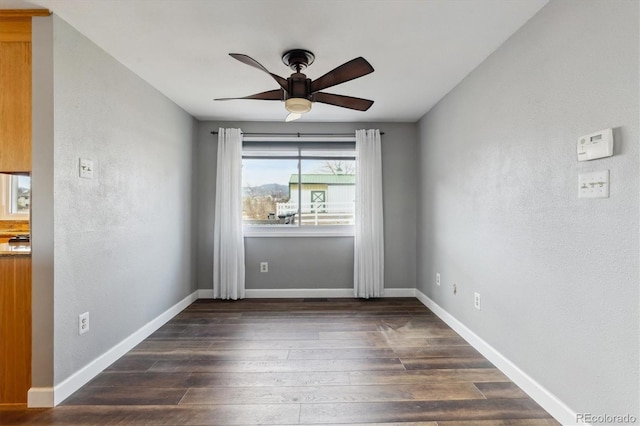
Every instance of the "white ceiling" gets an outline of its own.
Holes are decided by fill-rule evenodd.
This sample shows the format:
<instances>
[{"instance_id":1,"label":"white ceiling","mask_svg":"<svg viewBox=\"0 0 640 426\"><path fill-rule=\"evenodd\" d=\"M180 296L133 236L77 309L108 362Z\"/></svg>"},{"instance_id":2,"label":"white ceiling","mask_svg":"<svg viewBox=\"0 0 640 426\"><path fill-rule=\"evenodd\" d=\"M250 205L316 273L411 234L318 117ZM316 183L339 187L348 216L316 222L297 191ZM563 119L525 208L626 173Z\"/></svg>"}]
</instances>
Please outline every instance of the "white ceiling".
<instances>
[{"instance_id":1,"label":"white ceiling","mask_svg":"<svg viewBox=\"0 0 640 426\"><path fill-rule=\"evenodd\" d=\"M378 121L415 122L540 9L549 0L196 0L0 0L0 8L48 8L195 117L205 120L280 121L286 116L285 106L276 101L239 100L222 102L212 100L219 97L239 97L278 88L270 76L229 57L228 53L244 53L255 59L272 72L286 78L292 72L281 60L282 52L292 48L304 48L315 53L315 61L305 72L312 80L349 60L362 55L374 66L375 73L331 88L327 92L372 99L376 102L366 113L315 103L312 111L303 117L303 121Z\"/></svg>"}]
</instances>

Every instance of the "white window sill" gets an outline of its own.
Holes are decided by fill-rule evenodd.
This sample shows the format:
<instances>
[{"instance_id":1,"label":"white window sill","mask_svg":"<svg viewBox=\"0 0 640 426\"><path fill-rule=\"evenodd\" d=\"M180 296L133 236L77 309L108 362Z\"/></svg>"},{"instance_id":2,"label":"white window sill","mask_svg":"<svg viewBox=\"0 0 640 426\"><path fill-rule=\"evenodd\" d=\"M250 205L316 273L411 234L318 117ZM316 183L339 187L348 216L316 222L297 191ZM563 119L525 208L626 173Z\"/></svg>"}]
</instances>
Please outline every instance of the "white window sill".
<instances>
[{"instance_id":1,"label":"white window sill","mask_svg":"<svg viewBox=\"0 0 640 426\"><path fill-rule=\"evenodd\" d=\"M0 210L0 220L11 221L18 221L29 220L29 214L27 213L24 214L20 213L4 213Z\"/></svg>"},{"instance_id":2,"label":"white window sill","mask_svg":"<svg viewBox=\"0 0 640 426\"><path fill-rule=\"evenodd\" d=\"M267 226L255 226L245 225L243 229L243 236L252 238L257 237L354 237L354 226L350 225L334 226L302 226L302 227L287 225L277 226L279 225Z\"/></svg>"}]
</instances>

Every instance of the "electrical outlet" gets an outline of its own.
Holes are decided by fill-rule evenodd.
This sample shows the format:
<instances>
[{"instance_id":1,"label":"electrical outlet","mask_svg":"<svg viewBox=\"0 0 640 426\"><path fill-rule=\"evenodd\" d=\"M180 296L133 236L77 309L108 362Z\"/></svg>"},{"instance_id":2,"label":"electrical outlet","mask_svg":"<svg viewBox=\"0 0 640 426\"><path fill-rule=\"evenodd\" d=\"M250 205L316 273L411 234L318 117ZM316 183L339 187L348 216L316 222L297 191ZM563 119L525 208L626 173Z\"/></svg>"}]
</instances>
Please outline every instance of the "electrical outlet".
<instances>
[{"instance_id":1,"label":"electrical outlet","mask_svg":"<svg viewBox=\"0 0 640 426\"><path fill-rule=\"evenodd\" d=\"M454 282L453 287L453 294L456 295L457 293L457 286Z\"/></svg>"},{"instance_id":2,"label":"electrical outlet","mask_svg":"<svg viewBox=\"0 0 640 426\"><path fill-rule=\"evenodd\" d=\"M440 274L438 273L436 273L436 285L440 286L441 284Z\"/></svg>"},{"instance_id":3,"label":"electrical outlet","mask_svg":"<svg viewBox=\"0 0 640 426\"><path fill-rule=\"evenodd\" d=\"M89 331L89 312L85 312L85 313L79 315L79 324L78 322L79 329L78 331L80 335L85 333Z\"/></svg>"},{"instance_id":4,"label":"electrical outlet","mask_svg":"<svg viewBox=\"0 0 640 426\"><path fill-rule=\"evenodd\" d=\"M264 273L268 272L268 262L260 262L260 272L264 272Z\"/></svg>"},{"instance_id":5,"label":"electrical outlet","mask_svg":"<svg viewBox=\"0 0 640 426\"><path fill-rule=\"evenodd\" d=\"M479 310L481 310L481 297L479 293L475 292L474 295L474 307Z\"/></svg>"}]
</instances>

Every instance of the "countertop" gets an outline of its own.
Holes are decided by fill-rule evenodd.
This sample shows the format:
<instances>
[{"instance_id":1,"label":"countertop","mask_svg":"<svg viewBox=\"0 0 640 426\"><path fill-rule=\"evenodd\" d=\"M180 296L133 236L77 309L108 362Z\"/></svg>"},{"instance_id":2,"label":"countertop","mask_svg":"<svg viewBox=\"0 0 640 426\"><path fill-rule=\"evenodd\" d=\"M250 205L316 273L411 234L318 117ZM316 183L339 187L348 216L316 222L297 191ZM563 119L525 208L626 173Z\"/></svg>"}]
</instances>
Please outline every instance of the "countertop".
<instances>
[{"instance_id":1,"label":"countertop","mask_svg":"<svg viewBox=\"0 0 640 426\"><path fill-rule=\"evenodd\" d=\"M0 243L0 257L15 256L31 256L31 251L30 244L28 243L13 244L5 243Z\"/></svg>"}]
</instances>

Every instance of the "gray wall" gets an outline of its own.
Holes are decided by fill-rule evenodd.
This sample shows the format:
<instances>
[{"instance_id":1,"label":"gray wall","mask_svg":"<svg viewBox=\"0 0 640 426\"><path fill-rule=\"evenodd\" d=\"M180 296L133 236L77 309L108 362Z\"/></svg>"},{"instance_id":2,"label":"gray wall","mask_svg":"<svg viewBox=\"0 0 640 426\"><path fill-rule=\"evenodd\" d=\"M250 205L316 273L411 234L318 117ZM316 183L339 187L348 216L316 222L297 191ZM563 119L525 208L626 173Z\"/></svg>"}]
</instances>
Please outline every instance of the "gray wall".
<instances>
[{"instance_id":1,"label":"gray wall","mask_svg":"<svg viewBox=\"0 0 640 426\"><path fill-rule=\"evenodd\" d=\"M639 283L638 88L638 1L552 1L462 82L419 122L419 156L420 184L418 214L418 288L574 410L596 414L638 414ZM615 156L578 164L575 145L579 136L610 127L614 128ZM610 169L612 195L607 199L577 199L578 173ZM482 294L482 311L473 308L473 292ZM441 273L442 286L435 286L435 273ZM452 293L452 283L458 284L458 295Z\"/></svg>"},{"instance_id":2,"label":"gray wall","mask_svg":"<svg viewBox=\"0 0 640 426\"><path fill-rule=\"evenodd\" d=\"M41 137L33 144L47 153L35 155L33 188L34 196L34 261L48 265L50 275L34 276L34 288L53 285L53 293L34 302L34 309L45 308L49 313L53 304L53 370L53 383L57 385L195 290L194 261L192 230L192 164L196 130L194 119L58 17L43 20L54 23L48 35L53 41L52 50L41 52L39 61L45 66L48 54L53 58L53 99L53 140ZM78 162L80 157L94 160L96 173L92 180L79 179ZM78 315L86 311L90 312L90 332L78 336ZM50 339L50 325L35 317L34 334ZM40 371L34 377L34 384L44 385L49 371ZM50 251L40 252L39 247L52 247ZM46 34L40 34L38 41L46 40ZM47 99L47 93L35 95Z\"/></svg>"},{"instance_id":3,"label":"gray wall","mask_svg":"<svg viewBox=\"0 0 640 426\"><path fill-rule=\"evenodd\" d=\"M416 246L415 224L416 218L416 150L417 128L415 124L395 123L304 123L243 122L229 123L202 122L199 126L197 191L198 195L197 267L198 289L212 289L213 228L217 139L211 132L221 127L239 127L245 132L353 132L357 129L378 128L386 133L382 138L384 212L385 218L385 288L414 288L416 280L415 250ZM247 289L288 289L353 288L353 239L342 237L305 238L301 237L275 238L245 238L246 254L245 264L247 269L246 284ZM269 261L269 273L260 274L257 269L260 261Z\"/></svg>"},{"instance_id":4,"label":"gray wall","mask_svg":"<svg viewBox=\"0 0 640 426\"><path fill-rule=\"evenodd\" d=\"M320 237L310 238L286 237L280 238L245 238L246 289L298 289L302 288L319 289L338 289L353 288L354 254L353 237ZM259 267L260 261L266 261L270 264L268 273L261 273Z\"/></svg>"}]
</instances>

